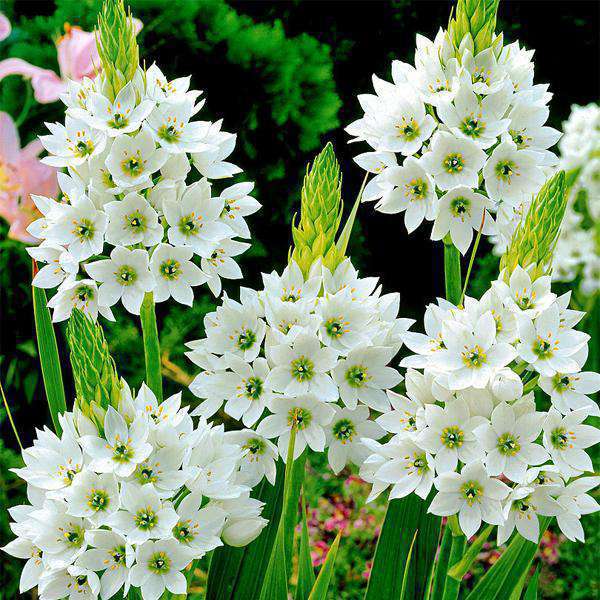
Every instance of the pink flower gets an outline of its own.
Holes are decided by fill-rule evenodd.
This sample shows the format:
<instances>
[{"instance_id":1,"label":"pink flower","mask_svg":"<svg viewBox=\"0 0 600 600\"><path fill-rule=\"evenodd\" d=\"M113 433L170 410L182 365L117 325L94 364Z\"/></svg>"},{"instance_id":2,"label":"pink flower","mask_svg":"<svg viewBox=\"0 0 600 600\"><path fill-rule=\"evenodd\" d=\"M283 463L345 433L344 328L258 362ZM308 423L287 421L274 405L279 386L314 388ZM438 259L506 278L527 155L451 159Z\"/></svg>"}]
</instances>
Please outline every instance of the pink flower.
<instances>
[{"instance_id":1,"label":"pink flower","mask_svg":"<svg viewBox=\"0 0 600 600\"><path fill-rule=\"evenodd\" d=\"M4 40L10 35L11 31L11 25L9 20L4 14L0 13L0 41Z\"/></svg>"},{"instance_id":2,"label":"pink flower","mask_svg":"<svg viewBox=\"0 0 600 600\"><path fill-rule=\"evenodd\" d=\"M310 552L313 566L316 567L322 565L325 561L329 550L329 546L326 542L322 540L318 540L313 544Z\"/></svg>"},{"instance_id":3,"label":"pink flower","mask_svg":"<svg viewBox=\"0 0 600 600\"><path fill-rule=\"evenodd\" d=\"M57 55L60 71L60 76L53 71L35 66L19 58L10 58L0 61L0 80L9 75L20 75L26 79L30 79L34 92L35 99L40 103L50 103L56 101L66 89L68 80L80 81L85 77L94 78L100 65L94 32L87 32L78 27L65 23L65 34L57 40ZM140 20L134 19L136 32L140 31L143 25Z\"/></svg>"},{"instance_id":4,"label":"pink flower","mask_svg":"<svg viewBox=\"0 0 600 600\"><path fill-rule=\"evenodd\" d=\"M40 215L30 197L31 193L51 197L56 195L58 190L56 173L55 169L41 163L37 157L43 149L41 143L37 140L31 142L25 148L21 149L18 132L12 119L7 113L0 112L0 216L7 220L10 225L9 237L30 243L39 241L26 232L26 227Z\"/></svg>"}]
</instances>

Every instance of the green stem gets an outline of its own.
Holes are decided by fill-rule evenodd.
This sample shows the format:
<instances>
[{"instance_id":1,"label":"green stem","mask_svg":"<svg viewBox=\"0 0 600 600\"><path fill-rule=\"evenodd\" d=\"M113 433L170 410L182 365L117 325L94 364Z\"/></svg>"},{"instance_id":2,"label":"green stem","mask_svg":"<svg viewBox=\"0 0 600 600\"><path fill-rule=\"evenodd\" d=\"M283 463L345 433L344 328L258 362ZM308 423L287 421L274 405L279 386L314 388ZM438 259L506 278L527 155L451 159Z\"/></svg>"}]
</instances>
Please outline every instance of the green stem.
<instances>
[{"instance_id":1,"label":"green stem","mask_svg":"<svg viewBox=\"0 0 600 600\"><path fill-rule=\"evenodd\" d=\"M14 421L12 415L10 408L5 395L4 390L0 382L0 391L7 415L8 418L16 438L21 451L24 449L22 444Z\"/></svg>"},{"instance_id":2,"label":"green stem","mask_svg":"<svg viewBox=\"0 0 600 600\"><path fill-rule=\"evenodd\" d=\"M444 238L444 263L445 281L446 299L456 305L460 303L462 288L460 254L458 250L453 244L449 235Z\"/></svg>"},{"instance_id":3,"label":"green stem","mask_svg":"<svg viewBox=\"0 0 600 600\"><path fill-rule=\"evenodd\" d=\"M29 113L33 103L33 98L32 87L30 83L26 83L26 94L22 109L20 113L14 122L17 129L24 123Z\"/></svg>"},{"instance_id":4,"label":"green stem","mask_svg":"<svg viewBox=\"0 0 600 600\"><path fill-rule=\"evenodd\" d=\"M474 261L480 241L483 227L485 222L485 211L484 211L480 227L477 233L476 239L472 249L469 263L460 299L460 305L463 304L467 289Z\"/></svg>"},{"instance_id":5,"label":"green stem","mask_svg":"<svg viewBox=\"0 0 600 600\"><path fill-rule=\"evenodd\" d=\"M160 349L153 296L152 291L145 294L140 313L140 318L142 327L146 373L146 383L156 396L160 403L163 397L162 392L162 379L160 357Z\"/></svg>"},{"instance_id":6,"label":"green stem","mask_svg":"<svg viewBox=\"0 0 600 600\"><path fill-rule=\"evenodd\" d=\"M449 559L448 562L450 569L460 561L464 553L466 542L466 538L462 533L457 535L454 528L448 521L452 529L452 539ZM460 582L447 574L444 589L442 600L457 600L460 586Z\"/></svg>"}]
</instances>

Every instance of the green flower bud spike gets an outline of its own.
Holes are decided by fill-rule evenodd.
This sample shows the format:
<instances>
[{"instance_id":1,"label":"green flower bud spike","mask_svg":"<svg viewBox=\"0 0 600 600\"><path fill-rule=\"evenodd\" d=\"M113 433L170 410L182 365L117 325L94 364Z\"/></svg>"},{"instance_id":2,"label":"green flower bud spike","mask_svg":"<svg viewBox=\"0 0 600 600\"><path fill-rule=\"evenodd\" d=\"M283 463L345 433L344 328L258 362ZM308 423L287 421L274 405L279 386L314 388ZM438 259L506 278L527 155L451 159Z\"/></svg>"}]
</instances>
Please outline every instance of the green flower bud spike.
<instances>
[{"instance_id":1,"label":"green flower bud spike","mask_svg":"<svg viewBox=\"0 0 600 600\"><path fill-rule=\"evenodd\" d=\"M549 273L551 269L553 254L559 234L567 203L566 183L564 171L560 171L547 181L536 196L526 216L513 235L509 247L501 259L500 269L506 269L504 278L508 279L518 264L525 269L529 269L532 280Z\"/></svg>"},{"instance_id":2,"label":"green flower bud spike","mask_svg":"<svg viewBox=\"0 0 600 600\"><path fill-rule=\"evenodd\" d=\"M75 404L82 414L93 422L102 430L104 414L109 405L118 410L122 386L119 380L114 361L109 352L108 346L101 327L80 310L74 308L68 325L66 335L70 351L70 358L74 377L76 396Z\"/></svg>"},{"instance_id":3,"label":"green flower bud spike","mask_svg":"<svg viewBox=\"0 0 600 600\"><path fill-rule=\"evenodd\" d=\"M112 101L120 91L128 81L132 81L139 65L139 49L137 44L135 28L130 10L126 13L123 0L105 0L98 18L98 29L96 33L96 42L103 72L105 84L105 92Z\"/></svg>"},{"instance_id":4,"label":"green flower bud spike","mask_svg":"<svg viewBox=\"0 0 600 600\"><path fill-rule=\"evenodd\" d=\"M465 36L469 35L473 41L473 49L476 54L492 46L494 35L499 0L458 0L454 17L449 20L448 31L449 39L456 49L460 48Z\"/></svg>"},{"instance_id":5,"label":"green flower bud spike","mask_svg":"<svg viewBox=\"0 0 600 600\"><path fill-rule=\"evenodd\" d=\"M344 252L336 247L336 236L340 225L343 206L341 195L341 178L340 169L332 146L329 142L308 168L301 193L301 208L300 221L296 227L296 214L292 222L293 247L290 251L290 260L296 261L306 278L313 263L320 258L325 266L333 271L344 258Z\"/></svg>"}]
</instances>

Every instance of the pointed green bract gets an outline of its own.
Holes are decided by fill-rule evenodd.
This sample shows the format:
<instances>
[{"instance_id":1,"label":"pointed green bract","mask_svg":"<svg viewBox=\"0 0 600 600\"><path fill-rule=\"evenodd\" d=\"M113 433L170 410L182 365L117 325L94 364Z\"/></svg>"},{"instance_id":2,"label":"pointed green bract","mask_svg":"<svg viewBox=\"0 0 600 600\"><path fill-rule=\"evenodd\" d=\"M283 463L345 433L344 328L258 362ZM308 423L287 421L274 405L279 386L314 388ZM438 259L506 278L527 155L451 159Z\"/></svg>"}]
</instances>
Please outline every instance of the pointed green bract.
<instances>
[{"instance_id":1,"label":"pointed green bract","mask_svg":"<svg viewBox=\"0 0 600 600\"><path fill-rule=\"evenodd\" d=\"M536 196L524 220L515 231L508 248L501 259L500 270L506 269L504 278L508 278L518 265L529 270L532 280L549 273L551 269L553 254L559 234L567 203L565 173L560 171L547 181Z\"/></svg>"},{"instance_id":2,"label":"pointed green bract","mask_svg":"<svg viewBox=\"0 0 600 600\"><path fill-rule=\"evenodd\" d=\"M105 91L110 99L114 100L119 91L124 87L127 82L132 81L139 65L139 50L136 39L136 32L131 13L126 13L123 0L105 0L98 18L98 28L96 40L98 51L105 80Z\"/></svg>"},{"instance_id":3,"label":"pointed green bract","mask_svg":"<svg viewBox=\"0 0 600 600\"><path fill-rule=\"evenodd\" d=\"M306 278L313 263L320 258L325 266L333 271L345 257L336 246L336 236L340 223L343 204L341 197L341 178L340 169L332 146L329 142L315 159L312 165L307 168L301 195L301 213L298 225L292 224L292 232L294 244L290 259L296 261Z\"/></svg>"},{"instance_id":4,"label":"pointed green bract","mask_svg":"<svg viewBox=\"0 0 600 600\"><path fill-rule=\"evenodd\" d=\"M458 51L466 35L470 35L473 41L474 55L490 47L493 41L499 0L458 0L454 16L450 21L448 27L448 34L451 42Z\"/></svg>"},{"instance_id":5,"label":"pointed green bract","mask_svg":"<svg viewBox=\"0 0 600 600\"><path fill-rule=\"evenodd\" d=\"M67 329L67 339L70 350L70 357L73 373L76 395L76 407L102 430L104 413L109 406L118 409L122 387L101 326L80 310L74 308Z\"/></svg>"}]
</instances>

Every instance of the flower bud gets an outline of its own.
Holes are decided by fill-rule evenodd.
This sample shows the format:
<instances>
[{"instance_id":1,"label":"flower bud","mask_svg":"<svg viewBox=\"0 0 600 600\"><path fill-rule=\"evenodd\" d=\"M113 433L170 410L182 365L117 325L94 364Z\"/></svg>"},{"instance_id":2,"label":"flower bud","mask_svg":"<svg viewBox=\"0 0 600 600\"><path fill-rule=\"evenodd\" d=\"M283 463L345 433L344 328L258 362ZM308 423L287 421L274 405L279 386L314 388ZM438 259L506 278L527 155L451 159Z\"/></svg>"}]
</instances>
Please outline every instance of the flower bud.
<instances>
[{"instance_id":1,"label":"flower bud","mask_svg":"<svg viewBox=\"0 0 600 600\"><path fill-rule=\"evenodd\" d=\"M235 547L241 547L248 544L258 537L265 525L265 519L259 517L240 520L235 520L226 524L222 532L221 536L224 542L229 545Z\"/></svg>"},{"instance_id":2,"label":"flower bud","mask_svg":"<svg viewBox=\"0 0 600 600\"><path fill-rule=\"evenodd\" d=\"M508 368L503 368L497 372L492 381L491 387L493 395L500 401L511 402L516 400L522 396L523 392L523 385L520 377L515 372Z\"/></svg>"}]
</instances>

